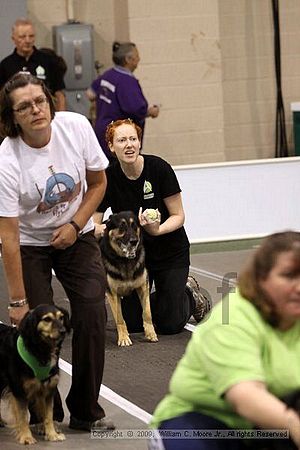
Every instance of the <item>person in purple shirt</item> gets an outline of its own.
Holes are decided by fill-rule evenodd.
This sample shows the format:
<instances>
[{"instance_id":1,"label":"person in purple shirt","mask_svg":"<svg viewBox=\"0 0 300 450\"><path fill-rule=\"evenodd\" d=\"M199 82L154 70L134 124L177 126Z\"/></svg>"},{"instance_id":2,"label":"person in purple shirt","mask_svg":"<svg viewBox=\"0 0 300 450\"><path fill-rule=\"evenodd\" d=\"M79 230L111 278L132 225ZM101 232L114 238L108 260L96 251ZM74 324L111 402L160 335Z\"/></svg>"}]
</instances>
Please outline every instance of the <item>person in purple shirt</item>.
<instances>
[{"instance_id":1,"label":"person in purple shirt","mask_svg":"<svg viewBox=\"0 0 300 450\"><path fill-rule=\"evenodd\" d=\"M95 131L99 142L107 157L111 160L112 154L107 146L105 138L105 132L108 124L115 120L131 118L144 132L145 121L146 117L156 118L159 113L159 105L149 105L143 94L141 87L133 72L137 67L140 60L139 54L135 44L130 42L126 43L113 42L113 54L112 58L115 65L93 81L91 87L86 91L88 98L92 101L96 100L96 114Z\"/></svg>"}]
</instances>

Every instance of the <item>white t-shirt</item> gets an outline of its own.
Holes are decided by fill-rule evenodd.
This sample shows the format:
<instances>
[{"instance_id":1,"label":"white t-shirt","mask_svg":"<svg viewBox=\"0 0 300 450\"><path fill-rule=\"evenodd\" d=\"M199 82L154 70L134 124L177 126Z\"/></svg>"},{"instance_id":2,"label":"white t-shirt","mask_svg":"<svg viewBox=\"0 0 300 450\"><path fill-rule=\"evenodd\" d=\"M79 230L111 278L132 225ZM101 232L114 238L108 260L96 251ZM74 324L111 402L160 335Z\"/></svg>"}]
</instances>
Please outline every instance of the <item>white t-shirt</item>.
<instances>
[{"instance_id":1,"label":"white t-shirt","mask_svg":"<svg viewBox=\"0 0 300 450\"><path fill-rule=\"evenodd\" d=\"M46 146L38 149L30 147L23 141L21 137L4 139L0 149L0 216L7 217L19 217L20 225L20 244L27 245L48 246L54 230L72 219L79 207L86 189L86 170L95 171L103 170L108 166L108 161L101 148L90 124L85 116L70 112L57 112L51 124L51 139ZM83 233L92 230L94 225L91 217L84 228Z\"/></svg>"}]
</instances>

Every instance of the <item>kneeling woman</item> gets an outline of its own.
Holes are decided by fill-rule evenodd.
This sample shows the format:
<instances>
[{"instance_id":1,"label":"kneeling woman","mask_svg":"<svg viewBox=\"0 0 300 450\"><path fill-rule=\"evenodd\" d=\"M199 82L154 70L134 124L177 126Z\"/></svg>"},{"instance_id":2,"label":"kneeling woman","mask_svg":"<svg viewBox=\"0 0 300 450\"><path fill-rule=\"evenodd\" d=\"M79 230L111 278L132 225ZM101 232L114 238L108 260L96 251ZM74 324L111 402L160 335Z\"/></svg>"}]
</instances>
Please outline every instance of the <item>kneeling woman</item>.
<instances>
[{"instance_id":1,"label":"kneeling woman","mask_svg":"<svg viewBox=\"0 0 300 450\"><path fill-rule=\"evenodd\" d=\"M192 277L188 277L189 265L189 242L183 226L184 220L184 213L181 197L181 191L175 173L169 164L159 157L150 155L140 155L142 129L129 119L112 122L107 128L106 137L109 148L117 159L106 169L107 181L107 187L105 196L98 208L99 215L95 214L95 221L101 224L104 213L109 206L114 214L128 209L140 216L140 222L142 226L146 257L146 264L149 275L150 287L154 281L155 287L155 294L151 295L151 309L153 322L158 332L164 334L172 334L180 332L193 314L197 321L201 320L208 308L208 303L201 293L198 285ZM139 332L143 330L142 311L137 295L135 293L122 301L122 311L129 332ZM149 209L158 209L161 219L149 224L142 214L139 214L140 208L144 210ZM101 233L101 226L96 227L96 235Z\"/></svg>"},{"instance_id":2,"label":"kneeling woman","mask_svg":"<svg viewBox=\"0 0 300 450\"><path fill-rule=\"evenodd\" d=\"M296 411L290 408L280 399L300 389L300 232L284 232L269 236L257 251L247 269L240 274L237 291L214 307L208 320L195 330L186 350L171 379L169 393L160 403L156 409L152 420L152 426L161 430L207 430L221 430L220 434L214 434L219 439L163 439L163 448L167 450L240 450L244 448L242 439L229 439L232 435L239 438L238 430L252 428L289 430L291 438L300 449L300 419ZM225 324L223 319L225 307L229 319ZM251 440L254 449L262 448ZM283 449L288 444L281 440ZM228 439L219 438L227 433ZM269 448L270 440L265 445Z\"/></svg>"}]
</instances>

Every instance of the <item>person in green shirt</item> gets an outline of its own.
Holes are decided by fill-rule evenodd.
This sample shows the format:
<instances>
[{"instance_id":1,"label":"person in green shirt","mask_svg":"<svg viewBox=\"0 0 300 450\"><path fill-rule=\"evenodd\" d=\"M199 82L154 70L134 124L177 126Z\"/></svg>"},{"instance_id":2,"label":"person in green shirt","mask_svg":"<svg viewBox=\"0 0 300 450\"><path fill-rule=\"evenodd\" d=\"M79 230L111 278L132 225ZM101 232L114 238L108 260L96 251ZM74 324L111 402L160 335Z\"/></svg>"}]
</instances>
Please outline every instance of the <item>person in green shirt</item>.
<instances>
[{"instance_id":1,"label":"person in green shirt","mask_svg":"<svg viewBox=\"0 0 300 450\"><path fill-rule=\"evenodd\" d=\"M149 448L161 448L167 450L241 450L246 445L244 437L262 436L262 432L253 429L266 430L284 429L298 448L300 448L300 419L295 410L288 408L281 398L300 389L300 232L287 231L271 235L264 240L247 267L240 273L237 290L215 306L209 317L198 325L171 379L167 396L158 404L150 424L153 429L160 430L158 440L153 439ZM226 315L230 320L223 321Z\"/></svg>"}]
</instances>

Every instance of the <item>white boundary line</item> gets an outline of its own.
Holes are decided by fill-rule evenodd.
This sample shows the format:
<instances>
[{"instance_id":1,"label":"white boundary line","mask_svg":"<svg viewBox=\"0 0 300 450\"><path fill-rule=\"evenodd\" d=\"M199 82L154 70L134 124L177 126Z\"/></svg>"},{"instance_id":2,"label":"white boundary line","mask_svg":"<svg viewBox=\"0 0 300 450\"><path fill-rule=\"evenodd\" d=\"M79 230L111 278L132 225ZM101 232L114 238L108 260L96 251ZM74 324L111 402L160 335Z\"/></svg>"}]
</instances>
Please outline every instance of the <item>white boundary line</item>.
<instances>
[{"instance_id":1,"label":"white boundary line","mask_svg":"<svg viewBox=\"0 0 300 450\"><path fill-rule=\"evenodd\" d=\"M236 283L232 281L232 279L225 278L225 277L212 272L207 271L193 266L190 266L190 271L199 275L201 275L207 278L213 279L219 281L227 281L231 287L236 285Z\"/></svg>"},{"instance_id":2,"label":"white boundary line","mask_svg":"<svg viewBox=\"0 0 300 450\"><path fill-rule=\"evenodd\" d=\"M184 328L191 332L194 332L196 327L194 327L196 326L189 323L187 323Z\"/></svg>"},{"instance_id":3,"label":"white boundary line","mask_svg":"<svg viewBox=\"0 0 300 450\"><path fill-rule=\"evenodd\" d=\"M102 384L100 391L100 395L104 398L122 409L131 415L139 419L143 422L148 424L153 416L116 393L109 388ZM59 368L72 377L72 365L66 361L60 358L59 361Z\"/></svg>"},{"instance_id":4,"label":"white boundary line","mask_svg":"<svg viewBox=\"0 0 300 450\"><path fill-rule=\"evenodd\" d=\"M113 391L109 388L102 384L100 391L100 395L104 398L138 419L147 424L151 421L152 415L148 413L134 404L119 395ZM60 369L66 373L72 378L72 365L63 359L59 358L59 365ZM1 320L0 323L4 323Z\"/></svg>"},{"instance_id":5,"label":"white boundary line","mask_svg":"<svg viewBox=\"0 0 300 450\"><path fill-rule=\"evenodd\" d=\"M116 393L106 386L102 384L100 391L100 395L104 398L136 418L147 424L151 421L152 415L140 408L123 397ZM195 273L201 274L209 278L217 279L218 280L222 280L222 277L216 274L192 267L189 268ZM59 368L72 377L72 365L66 361L60 358L59 361ZM195 326L191 324L187 323L184 328L191 332L194 332Z\"/></svg>"}]
</instances>

